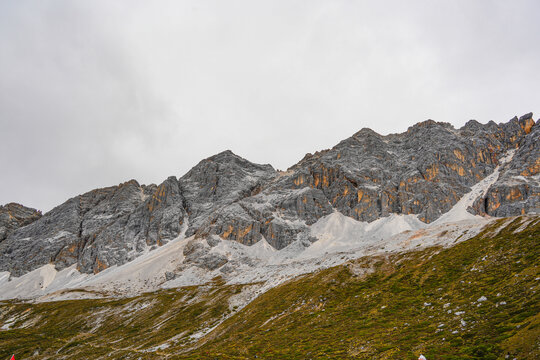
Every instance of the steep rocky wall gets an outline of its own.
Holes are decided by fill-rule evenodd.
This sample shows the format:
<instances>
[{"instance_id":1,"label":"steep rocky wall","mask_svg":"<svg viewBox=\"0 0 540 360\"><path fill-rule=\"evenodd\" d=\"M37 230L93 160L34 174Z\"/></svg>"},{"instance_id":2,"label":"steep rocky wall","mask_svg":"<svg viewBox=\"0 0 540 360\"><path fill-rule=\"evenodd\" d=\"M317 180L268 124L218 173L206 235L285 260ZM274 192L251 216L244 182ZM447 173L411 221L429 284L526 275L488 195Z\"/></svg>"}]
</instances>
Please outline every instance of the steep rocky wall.
<instances>
[{"instance_id":1,"label":"steep rocky wall","mask_svg":"<svg viewBox=\"0 0 540 360\"><path fill-rule=\"evenodd\" d=\"M473 120L460 129L454 129L451 125L430 120L417 124L404 133L382 136L369 129L363 129L331 149L308 155L289 170L278 175L255 195L241 200L230 206L217 209L198 229L197 233L200 237L215 233L226 239L238 241L248 245L258 241L263 237L272 245L279 249L285 247L300 236L306 237L307 227L319 219L335 210L361 221L371 221L390 214L417 214L420 220L430 223L446 212L476 183L492 173L499 163L499 159L509 151L523 145L516 158L520 163L531 164L533 171L538 157L533 148L538 148L538 137L534 135L533 130L538 131L530 114L497 125L493 122L483 125ZM534 208L538 194L538 188L529 189L530 185L524 184L527 190L522 190L522 199L529 203L525 213ZM507 216L520 214L510 204L502 215ZM512 198L506 196L501 201L510 202Z\"/></svg>"},{"instance_id":2,"label":"steep rocky wall","mask_svg":"<svg viewBox=\"0 0 540 360\"><path fill-rule=\"evenodd\" d=\"M512 161L503 168L497 182L491 186L484 197L478 199L473 207L472 211L479 214L487 214L492 216L503 217L529 213L540 214L540 122L535 125L532 121L532 114L529 115L526 131L528 133L521 141L519 147L513 157Z\"/></svg>"},{"instance_id":3,"label":"steep rocky wall","mask_svg":"<svg viewBox=\"0 0 540 360\"><path fill-rule=\"evenodd\" d=\"M0 245L0 270L7 270L16 276L49 263L54 263L58 270L76 264L78 269L83 272L98 272L112 265L119 265L135 258L148 247L161 245L177 236L181 229L185 213L177 179L169 178L159 186L141 186L134 180L116 186L95 190L71 199L47 213L38 220L13 232Z\"/></svg>"},{"instance_id":4,"label":"steep rocky wall","mask_svg":"<svg viewBox=\"0 0 540 360\"><path fill-rule=\"evenodd\" d=\"M540 124L535 124L531 113L500 124L492 122L481 124L472 120L460 129L431 120L416 124L403 133L382 136L369 129L363 129L330 149L307 155L300 162L284 172L278 172L269 165L254 164L227 150L202 161L181 178L170 177L159 185L142 186L134 180L116 186L94 190L71 199L42 216L34 210L11 204L0 208L0 271L6 270L17 276L49 263L61 269L75 264L81 272L96 273L114 265L124 264L143 253L176 237L184 230L188 236L212 238L216 236L250 245L264 238L277 249L282 249L297 240L304 242L311 241L309 226L325 215L338 211L357 220L369 222L392 214L413 214L426 223L432 222L449 210L472 186L493 172L510 149L515 151L513 159L501 168L499 178L484 197L478 199L469 211L479 214L506 216L539 212Z\"/></svg>"},{"instance_id":5,"label":"steep rocky wall","mask_svg":"<svg viewBox=\"0 0 540 360\"><path fill-rule=\"evenodd\" d=\"M42 215L40 211L15 203L10 203L0 207L0 242L6 239L12 232L21 227L29 224L39 219Z\"/></svg>"}]
</instances>

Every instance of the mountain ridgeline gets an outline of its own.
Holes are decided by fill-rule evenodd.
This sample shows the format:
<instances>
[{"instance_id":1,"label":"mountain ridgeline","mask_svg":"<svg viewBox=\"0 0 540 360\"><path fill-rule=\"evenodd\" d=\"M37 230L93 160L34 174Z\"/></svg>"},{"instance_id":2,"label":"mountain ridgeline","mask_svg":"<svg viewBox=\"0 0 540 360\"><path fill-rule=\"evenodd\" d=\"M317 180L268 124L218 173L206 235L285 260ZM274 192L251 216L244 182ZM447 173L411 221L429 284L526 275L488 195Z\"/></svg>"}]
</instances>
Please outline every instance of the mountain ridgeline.
<instances>
[{"instance_id":1,"label":"mountain ridgeline","mask_svg":"<svg viewBox=\"0 0 540 360\"><path fill-rule=\"evenodd\" d=\"M432 222L448 211L477 183L495 171L499 171L498 177L483 196L478 197L468 211L475 214L501 217L540 213L540 121L535 122L531 113L500 124L492 122L481 124L473 120L457 130L452 125L431 120L416 124L403 133L383 136L365 128L330 149L306 155L300 162L283 172L277 171L271 166L251 163L227 150L202 161L180 178L170 177L159 185L140 185L135 179L115 186L94 190L68 200L45 214L17 204L10 204L0 207L0 271L8 271L14 276L19 276L51 262L59 270L76 264L78 270L85 273L97 273L111 266L124 264L150 249L163 245L185 231L186 236L205 237L215 235L250 246L263 238L276 249L281 249L295 241L313 241L308 227L319 219L336 211L360 221L371 221L394 214L413 214L426 223Z\"/></svg>"}]
</instances>

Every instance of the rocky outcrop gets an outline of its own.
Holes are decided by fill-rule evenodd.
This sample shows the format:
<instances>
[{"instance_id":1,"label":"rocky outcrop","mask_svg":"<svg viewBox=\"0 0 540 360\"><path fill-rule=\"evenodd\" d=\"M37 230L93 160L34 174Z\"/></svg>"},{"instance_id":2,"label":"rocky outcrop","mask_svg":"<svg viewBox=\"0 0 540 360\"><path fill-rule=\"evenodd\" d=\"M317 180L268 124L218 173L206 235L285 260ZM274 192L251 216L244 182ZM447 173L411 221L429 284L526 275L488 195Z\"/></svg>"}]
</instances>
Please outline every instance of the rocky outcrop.
<instances>
[{"instance_id":1,"label":"rocky outcrop","mask_svg":"<svg viewBox=\"0 0 540 360\"><path fill-rule=\"evenodd\" d=\"M81 240L84 245L79 257L79 268L86 272L98 272L112 265L119 265L131 260L149 248L162 245L178 236L182 229L186 213L183 204L183 198L176 178L171 177L158 186L142 187L135 183L125 190L124 204L125 208L120 213L111 208L108 202L93 208L87 213L82 224ZM107 221L107 217L114 218L114 221ZM114 214L123 214L115 218ZM116 201L111 197L111 203ZM105 224L100 223L105 220Z\"/></svg>"},{"instance_id":2,"label":"rocky outcrop","mask_svg":"<svg viewBox=\"0 0 540 360\"><path fill-rule=\"evenodd\" d=\"M510 162L502 169L497 182L491 186L484 197L478 199L475 203L473 212L480 214L487 214L493 216L502 217L533 213L540 214L540 122L535 125L532 119L532 114L528 114L519 119L520 123L524 124L524 130L527 134L521 141Z\"/></svg>"},{"instance_id":3,"label":"rocky outcrop","mask_svg":"<svg viewBox=\"0 0 540 360\"><path fill-rule=\"evenodd\" d=\"M162 185L141 186L134 180L116 186L95 190L71 199L47 213L38 220L13 232L4 242L0 243L0 270L8 270L15 276L49 263L54 263L58 270L76 264L78 269L83 272L98 272L112 265L120 265L135 258L149 247L161 245L180 234L185 214L177 180L169 177Z\"/></svg>"},{"instance_id":4,"label":"rocky outcrop","mask_svg":"<svg viewBox=\"0 0 540 360\"><path fill-rule=\"evenodd\" d=\"M180 178L171 177L159 185L142 186L134 180L112 187L94 190L69 200L41 217L26 208L17 211L0 209L0 258L0 269L18 275L52 262L58 270L75 264L81 272L95 273L114 265L120 265L176 237L183 231L195 239L184 250L185 261L213 269L226 266L227 258L210 252L212 239L220 238L251 245L264 239L275 248L281 249L296 241L307 245L312 239L308 227L322 217L336 211L361 221L371 221L393 214L413 214L426 223L432 222L449 210L475 184L498 169L499 178L484 195L476 201L470 212L495 216L505 216L539 212L539 147L540 125L533 122L532 113L500 124L493 122L482 124L472 120L458 130L449 124L429 120L416 124L403 133L382 136L369 129L363 129L330 149L307 155L300 162L284 172L278 172L269 165L254 164L227 150L202 161ZM513 159L499 167L502 158L513 151Z\"/></svg>"},{"instance_id":5,"label":"rocky outcrop","mask_svg":"<svg viewBox=\"0 0 540 360\"><path fill-rule=\"evenodd\" d=\"M261 165L252 163L234 154L230 151L226 151L202 161L185 175L179 179L186 201L190 224L187 235L196 234L198 238L214 234L218 234L226 239L239 241L246 244L253 244L261 239L261 231L259 222L253 218L244 204L246 199L250 199L256 196L278 175L271 165Z\"/></svg>"},{"instance_id":6,"label":"rocky outcrop","mask_svg":"<svg viewBox=\"0 0 540 360\"><path fill-rule=\"evenodd\" d=\"M20 227L25 226L39 219L42 215L40 211L15 203L10 203L0 207L0 242L7 238L7 236Z\"/></svg>"},{"instance_id":7,"label":"rocky outcrop","mask_svg":"<svg viewBox=\"0 0 540 360\"><path fill-rule=\"evenodd\" d=\"M502 157L510 150L516 148L535 126L531 114L498 125L493 122L483 125L475 121L469 121L462 129L455 129L449 124L430 120L417 124L404 133L382 136L369 129L363 129L331 149L308 155L301 161L286 172L281 173L265 186L259 193L217 210L197 231L200 236L217 234L226 239L238 241L248 245L255 243L264 237L272 246L281 249L300 237L306 237L306 229L317 220L335 210L361 221L371 221L393 213L418 215L419 219L428 223L433 221L446 212L476 183L494 171ZM539 191L534 190L524 195L530 202ZM534 146L539 139L529 136ZM532 149L526 148L522 153L530 153Z\"/></svg>"},{"instance_id":8,"label":"rocky outcrop","mask_svg":"<svg viewBox=\"0 0 540 360\"><path fill-rule=\"evenodd\" d=\"M222 254L216 253L210 253L209 250L212 246L207 243L193 239L187 243L183 250L184 260L184 264L192 264L207 270L214 270L221 267L228 262L227 257Z\"/></svg>"},{"instance_id":9,"label":"rocky outcrop","mask_svg":"<svg viewBox=\"0 0 540 360\"><path fill-rule=\"evenodd\" d=\"M185 205L188 212L190 224L187 235L193 235L211 215L222 208L258 193L264 185L275 177L276 172L271 165L261 165L252 163L227 150L202 161L178 180L185 198Z\"/></svg>"}]
</instances>

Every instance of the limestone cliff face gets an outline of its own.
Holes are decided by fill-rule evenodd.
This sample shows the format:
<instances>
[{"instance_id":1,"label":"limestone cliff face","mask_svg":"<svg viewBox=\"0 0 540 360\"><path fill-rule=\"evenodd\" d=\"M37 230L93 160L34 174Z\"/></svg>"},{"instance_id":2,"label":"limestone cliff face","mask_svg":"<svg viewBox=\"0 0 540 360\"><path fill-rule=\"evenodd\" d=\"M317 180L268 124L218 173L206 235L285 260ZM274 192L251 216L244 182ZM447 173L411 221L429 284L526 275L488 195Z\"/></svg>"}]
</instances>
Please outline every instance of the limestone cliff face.
<instances>
[{"instance_id":1,"label":"limestone cliff face","mask_svg":"<svg viewBox=\"0 0 540 360\"><path fill-rule=\"evenodd\" d=\"M10 203L0 207L0 242L7 238L13 231L23 226L25 226L37 220L42 216L41 212L35 209L26 207L16 203Z\"/></svg>"},{"instance_id":2,"label":"limestone cliff face","mask_svg":"<svg viewBox=\"0 0 540 360\"><path fill-rule=\"evenodd\" d=\"M7 270L18 276L30 270L52 262L58 270L76 264L78 269L83 272L98 272L110 266L124 263L135 258L148 247L161 245L176 237L181 229L185 213L177 179L170 178L158 186L141 186L134 180L116 186L95 190L71 199L47 213L38 220L11 233L6 240L0 243L0 270Z\"/></svg>"},{"instance_id":3,"label":"limestone cliff face","mask_svg":"<svg viewBox=\"0 0 540 360\"><path fill-rule=\"evenodd\" d=\"M260 165L252 163L238 156L227 150L202 161L178 180L183 192L188 213L190 225L187 235L191 235L206 225L208 220L223 208L239 202L243 199L252 196L258 192L270 181L276 176L276 172L271 165ZM234 230L229 230L230 234Z\"/></svg>"},{"instance_id":4,"label":"limestone cliff face","mask_svg":"<svg viewBox=\"0 0 540 360\"><path fill-rule=\"evenodd\" d=\"M479 214L506 216L539 212L540 124L534 122L531 113L502 124L481 124L472 120L460 129L430 120L412 126L405 133L383 136L365 128L330 149L307 155L300 162L284 172L278 172L269 165L254 164L228 151L223 152L202 161L181 178L170 177L160 185L141 186L134 180L112 187L94 190L71 199L42 216L34 210L11 204L0 208L0 271L6 270L17 276L51 262L59 269L75 264L81 272L95 273L114 265L121 265L153 247L161 246L185 230L187 235L212 239L216 236L250 245L264 238L278 250L296 241L310 242L309 226L322 217L336 211L362 221L372 221L390 214L413 214L426 223L432 222L449 210L472 186L493 172L507 153L514 151L512 160L500 168L499 178L482 198L477 199L470 211ZM222 266L225 259L211 259L211 266ZM189 258L197 257L198 251L191 251Z\"/></svg>"},{"instance_id":5,"label":"limestone cliff face","mask_svg":"<svg viewBox=\"0 0 540 360\"><path fill-rule=\"evenodd\" d=\"M470 122L461 129L456 130L450 125L429 120L411 127L406 133L386 136L379 135L368 129L363 130L329 150L309 156L293 167L294 185L299 188L307 186L322 190L331 205L342 213L362 221L371 221L391 213L406 214L417 214L422 221L431 222L447 211L476 183L494 170L501 156L518 145L530 129L530 120L515 120L498 126L493 123L484 126Z\"/></svg>"},{"instance_id":6,"label":"limestone cliff face","mask_svg":"<svg viewBox=\"0 0 540 360\"><path fill-rule=\"evenodd\" d=\"M498 181L489 188L485 197L477 199L473 211L480 214L486 214L500 217L530 213L540 213L540 147L539 143L540 135L540 122L535 125L532 119L532 114L529 114L519 120L526 120L525 125L525 131L527 135L522 139L511 161L501 171Z\"/></svg>"},{"instance_id":7,"label":"limestone cliff face","mask_svg":"<svg viewBox=\"0 0 540 360\"><path fill-rule=\"evenodd\" d=\"M538 131L532 119L532 113L516 119L498 125L493 122L483 125L475 121L469 121L462 129L454 129L451 125L430 120L417 124L404 133L382 136L369 129L364 129L330 149L309 155L285 172L278 174L256 194L216 210L196 233L201 236L216 234L226 239L238 241L248 245L257 242L263 237L273 246L280 249L297 239L309 240L307 228L320 218L336 210L361 221L371 221L390 214L415 214L424 222L431 222L450 209L476 183L494 171L501 157L509 151L523 145L516 159L523 157L520 153L532 155L519 163L527 164L538 160L533 148L538 146L538 138L532 131ZM529 202L533 203L538 190L522 192ZM505 211L505 216L517 214L517 209ZM535 206L529 206L525 211L533 211Z\"/></svg>"}]
</instances>

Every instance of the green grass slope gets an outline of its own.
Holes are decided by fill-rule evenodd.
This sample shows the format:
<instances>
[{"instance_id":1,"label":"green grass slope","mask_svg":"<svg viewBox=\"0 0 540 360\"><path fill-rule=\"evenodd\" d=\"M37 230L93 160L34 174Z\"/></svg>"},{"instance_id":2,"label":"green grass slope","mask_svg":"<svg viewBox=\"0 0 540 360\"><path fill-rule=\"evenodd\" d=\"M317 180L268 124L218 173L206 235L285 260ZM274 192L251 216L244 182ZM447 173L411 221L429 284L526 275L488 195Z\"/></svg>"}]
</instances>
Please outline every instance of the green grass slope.
<instances>
[{"instance_id":1,"label":"green grass slope","mask_svg":"<svg viewBox=\"0 0 540 360\"><path fill-rule=\"evenodd\" d=\"M503 358L508 354L512 358L540 358L539 275L540 222L538 218L523 231L514 233L521 225L523 219L516 219L496 235L494 230L500 228L505 220L497 222L478 236L448 249L432 248L407 254L365 259L310 275L269 291L223 325L217 338L201 347L192 358L239 358L292 359L343 359L347 358L372 359L415 359L421 352L429 359L492 359Z\"/></svg>"},{"instance_id":2,"label":"green grass slope","mask_svg":"<svg viewBox=\"0 0 540 360\"><path fill-rule=\"evenodd\" d=\"M18 359L121 359L156 358L164 354L158 346L172 339L177 349L184 348L193 342L192 336L199 329L213 326L232 312L227 303L229 298L241 292L242 286L228 286L217 280L212 284L205 286L189 287L144 294L135 298L75 300L38 303L4 302L0 304L0 326L8 324L9 330L0 332L0 359L7 358L12 354L18 354Z\"/></svg>"},{"instance_id":3,"label":"green grass slope","mask_svg":"<svg viewBox=\"0 0 540 360\"><path fill-rule=\"evenodd\" d=\"M234 315L228 300L242 292L242 286L227 286L217 282L213 285L158 292L129 299L64 301L38 304L6 302L0 304L0 326L9 320L9 330L0 331L0 360L16 352L23 359L153 359L157 358L190 359L416 359L420 353L430 359L540 359L540 260L540 218L521 217L514 219L502 219L492 224L476 237L449 248L430 248L408 253L366 258L298 278L265 293ZM197 330L217 325L216 329L200 339L191 337ZM154 347L165 343L170 345L159 349Z\"/></svg>"}]
</instances>

